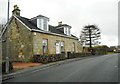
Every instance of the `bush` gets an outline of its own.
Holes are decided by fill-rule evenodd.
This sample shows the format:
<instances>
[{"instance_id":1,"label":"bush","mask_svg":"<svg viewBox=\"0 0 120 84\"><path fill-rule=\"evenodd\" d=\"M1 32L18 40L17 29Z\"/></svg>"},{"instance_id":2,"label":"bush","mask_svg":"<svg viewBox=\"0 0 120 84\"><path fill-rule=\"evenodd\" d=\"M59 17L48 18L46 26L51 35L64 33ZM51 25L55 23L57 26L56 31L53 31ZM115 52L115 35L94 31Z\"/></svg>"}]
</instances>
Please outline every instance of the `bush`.
<instances>
[{"instance_id":1,"label":"bush","mask_svg":"<svg viewBox=\"0 0 120 84\"><path fill-rule=\"evenodd\" d=\"M92 48L94 52L94 55L103 55L107 54L107 49L101 46L97 47Z\"/></svg>"}]
</instances>

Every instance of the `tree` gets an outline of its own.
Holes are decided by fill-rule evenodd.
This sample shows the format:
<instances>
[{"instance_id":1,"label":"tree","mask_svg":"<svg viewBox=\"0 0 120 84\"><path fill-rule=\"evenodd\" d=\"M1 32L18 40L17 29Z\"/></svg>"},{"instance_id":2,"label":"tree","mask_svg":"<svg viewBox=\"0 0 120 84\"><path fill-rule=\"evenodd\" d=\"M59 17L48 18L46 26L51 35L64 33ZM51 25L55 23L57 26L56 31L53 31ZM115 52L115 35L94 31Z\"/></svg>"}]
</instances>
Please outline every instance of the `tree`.
<instances>
[{"instance_id":1,"label":"tree","mask_svg":"<svg viewBox=\"0 0 120 84\"><path fill-rule=\"evenodd\" d=\"M101 35L101 33L99 28L95 25L87 25L86 27L85 25L81 32L80 39L82 41L80 41L82 45L89 45L90 48L92 48L92 45L96 45L100 44L99 38L100 40L101 36L100 33Z\"/></svg>"},{"instance_id":2,"label":"tree","mask_svg":"<svg viewBox=\"0 0 120 84\"><path fill-rule=\"evenodd\" d=\"M6 23L6 22L5 18L0 18L1 19L0 22L0 34L1 34L4 27Z\"/></svg>"}]
</instances>

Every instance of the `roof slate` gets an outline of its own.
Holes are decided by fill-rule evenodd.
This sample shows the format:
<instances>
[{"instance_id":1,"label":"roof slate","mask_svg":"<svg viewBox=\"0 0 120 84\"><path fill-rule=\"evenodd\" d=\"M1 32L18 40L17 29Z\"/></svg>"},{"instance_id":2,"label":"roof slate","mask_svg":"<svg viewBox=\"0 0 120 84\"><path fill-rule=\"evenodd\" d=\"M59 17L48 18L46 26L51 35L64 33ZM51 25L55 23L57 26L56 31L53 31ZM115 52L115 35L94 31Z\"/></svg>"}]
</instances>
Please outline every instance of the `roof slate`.
<instances>
[{"instance_id":1,"label":"roof slate","mask_svg":"<svg viewBox=\"0 0 120 84\"><path fill-rule=\"evenodd\" d=\"M31 29L39 30L44 31L42 30L37 27L37 23L35 19L33 20L20 16L15 16L20 20L27 26ZM64 31L59 30L61 29L56 29L56 27L55 26L49 25L49 31L53 33L64 35L66 35L66 36L68 35L64 34ZM76 36L72 35L70 36L76 38L78 38Z\"/></svg>"}]
</instances>

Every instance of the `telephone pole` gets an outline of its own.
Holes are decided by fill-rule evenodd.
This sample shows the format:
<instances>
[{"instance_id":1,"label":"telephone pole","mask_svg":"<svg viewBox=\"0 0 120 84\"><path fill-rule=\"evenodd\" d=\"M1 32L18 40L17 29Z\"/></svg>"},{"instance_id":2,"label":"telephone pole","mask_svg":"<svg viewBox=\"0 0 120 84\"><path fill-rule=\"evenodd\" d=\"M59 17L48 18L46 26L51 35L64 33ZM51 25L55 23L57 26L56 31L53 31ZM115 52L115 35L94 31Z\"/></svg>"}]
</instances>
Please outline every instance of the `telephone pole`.
<instances>
[{"instance_id":1,"label":"telephone pole","mask_svg":"<svg viewBox=\"0 0 120 84\"><path fill-rule=\"evenodd\" d=\"M8 12L7 17L7 23L8 25L6 29L6 65L5 63L6 67L5 69L6 73L9 73L9 58L8 54L9 56L8 51L8 34L9 22L9 7L10 1L8 0L8 7L7 14Z\"/></svg>"}]
</instances>

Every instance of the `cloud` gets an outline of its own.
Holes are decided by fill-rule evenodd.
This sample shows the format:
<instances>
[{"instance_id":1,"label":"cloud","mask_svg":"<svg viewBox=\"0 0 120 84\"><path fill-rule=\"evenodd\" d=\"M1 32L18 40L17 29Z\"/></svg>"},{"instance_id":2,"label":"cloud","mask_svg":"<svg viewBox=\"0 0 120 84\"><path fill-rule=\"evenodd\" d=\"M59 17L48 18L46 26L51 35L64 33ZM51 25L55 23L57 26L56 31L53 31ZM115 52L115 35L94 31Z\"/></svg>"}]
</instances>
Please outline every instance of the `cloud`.
<instances>
[{"instance_id":1,"label":"cloud","mask_svg":"<svg viewBox=\"0 0 120 84\"><path fill-rule=\"evenodd\" d=\"M103 35L103 43L106 42L106 43L108 42L112 45L118 44L117 43L116 41L118 37L118 11L117 6L118 8L118 1L120 0L34 0L36 1L30 0L10 0L10 15L12 15L11 11L13 10L13 5L17 4L21 10L21 15L25 17L30 18L34 17L40 14L44 15L50 18L50 20L49 24L53 25L58 25L58 22L61 21L66 24L70 24L68 25L72 26L72 34L76 35L78 38L80 34L80 32L83 27L84 26L88 24L96 24L100 28ZM7 0L0 0L1 5L4 7L3 11L0 10L2 13L1 17L6 17L7 5ZM116 40L115 41L110 39L113 39L113 36Z\"/></svg>"},{"instance_id":2,"label":"cloud","mask_svg":"<svg viewBox=\"0 0 120 84\"><path fill-rule=\"evenodd\" d=\"M101 41L103 45L114 46L112 45L117 46L118 44L118 38L115 36L111 35L107 36L109 35L102 35L101 39L102 37Z\"/></svg>"}]
</instances>

